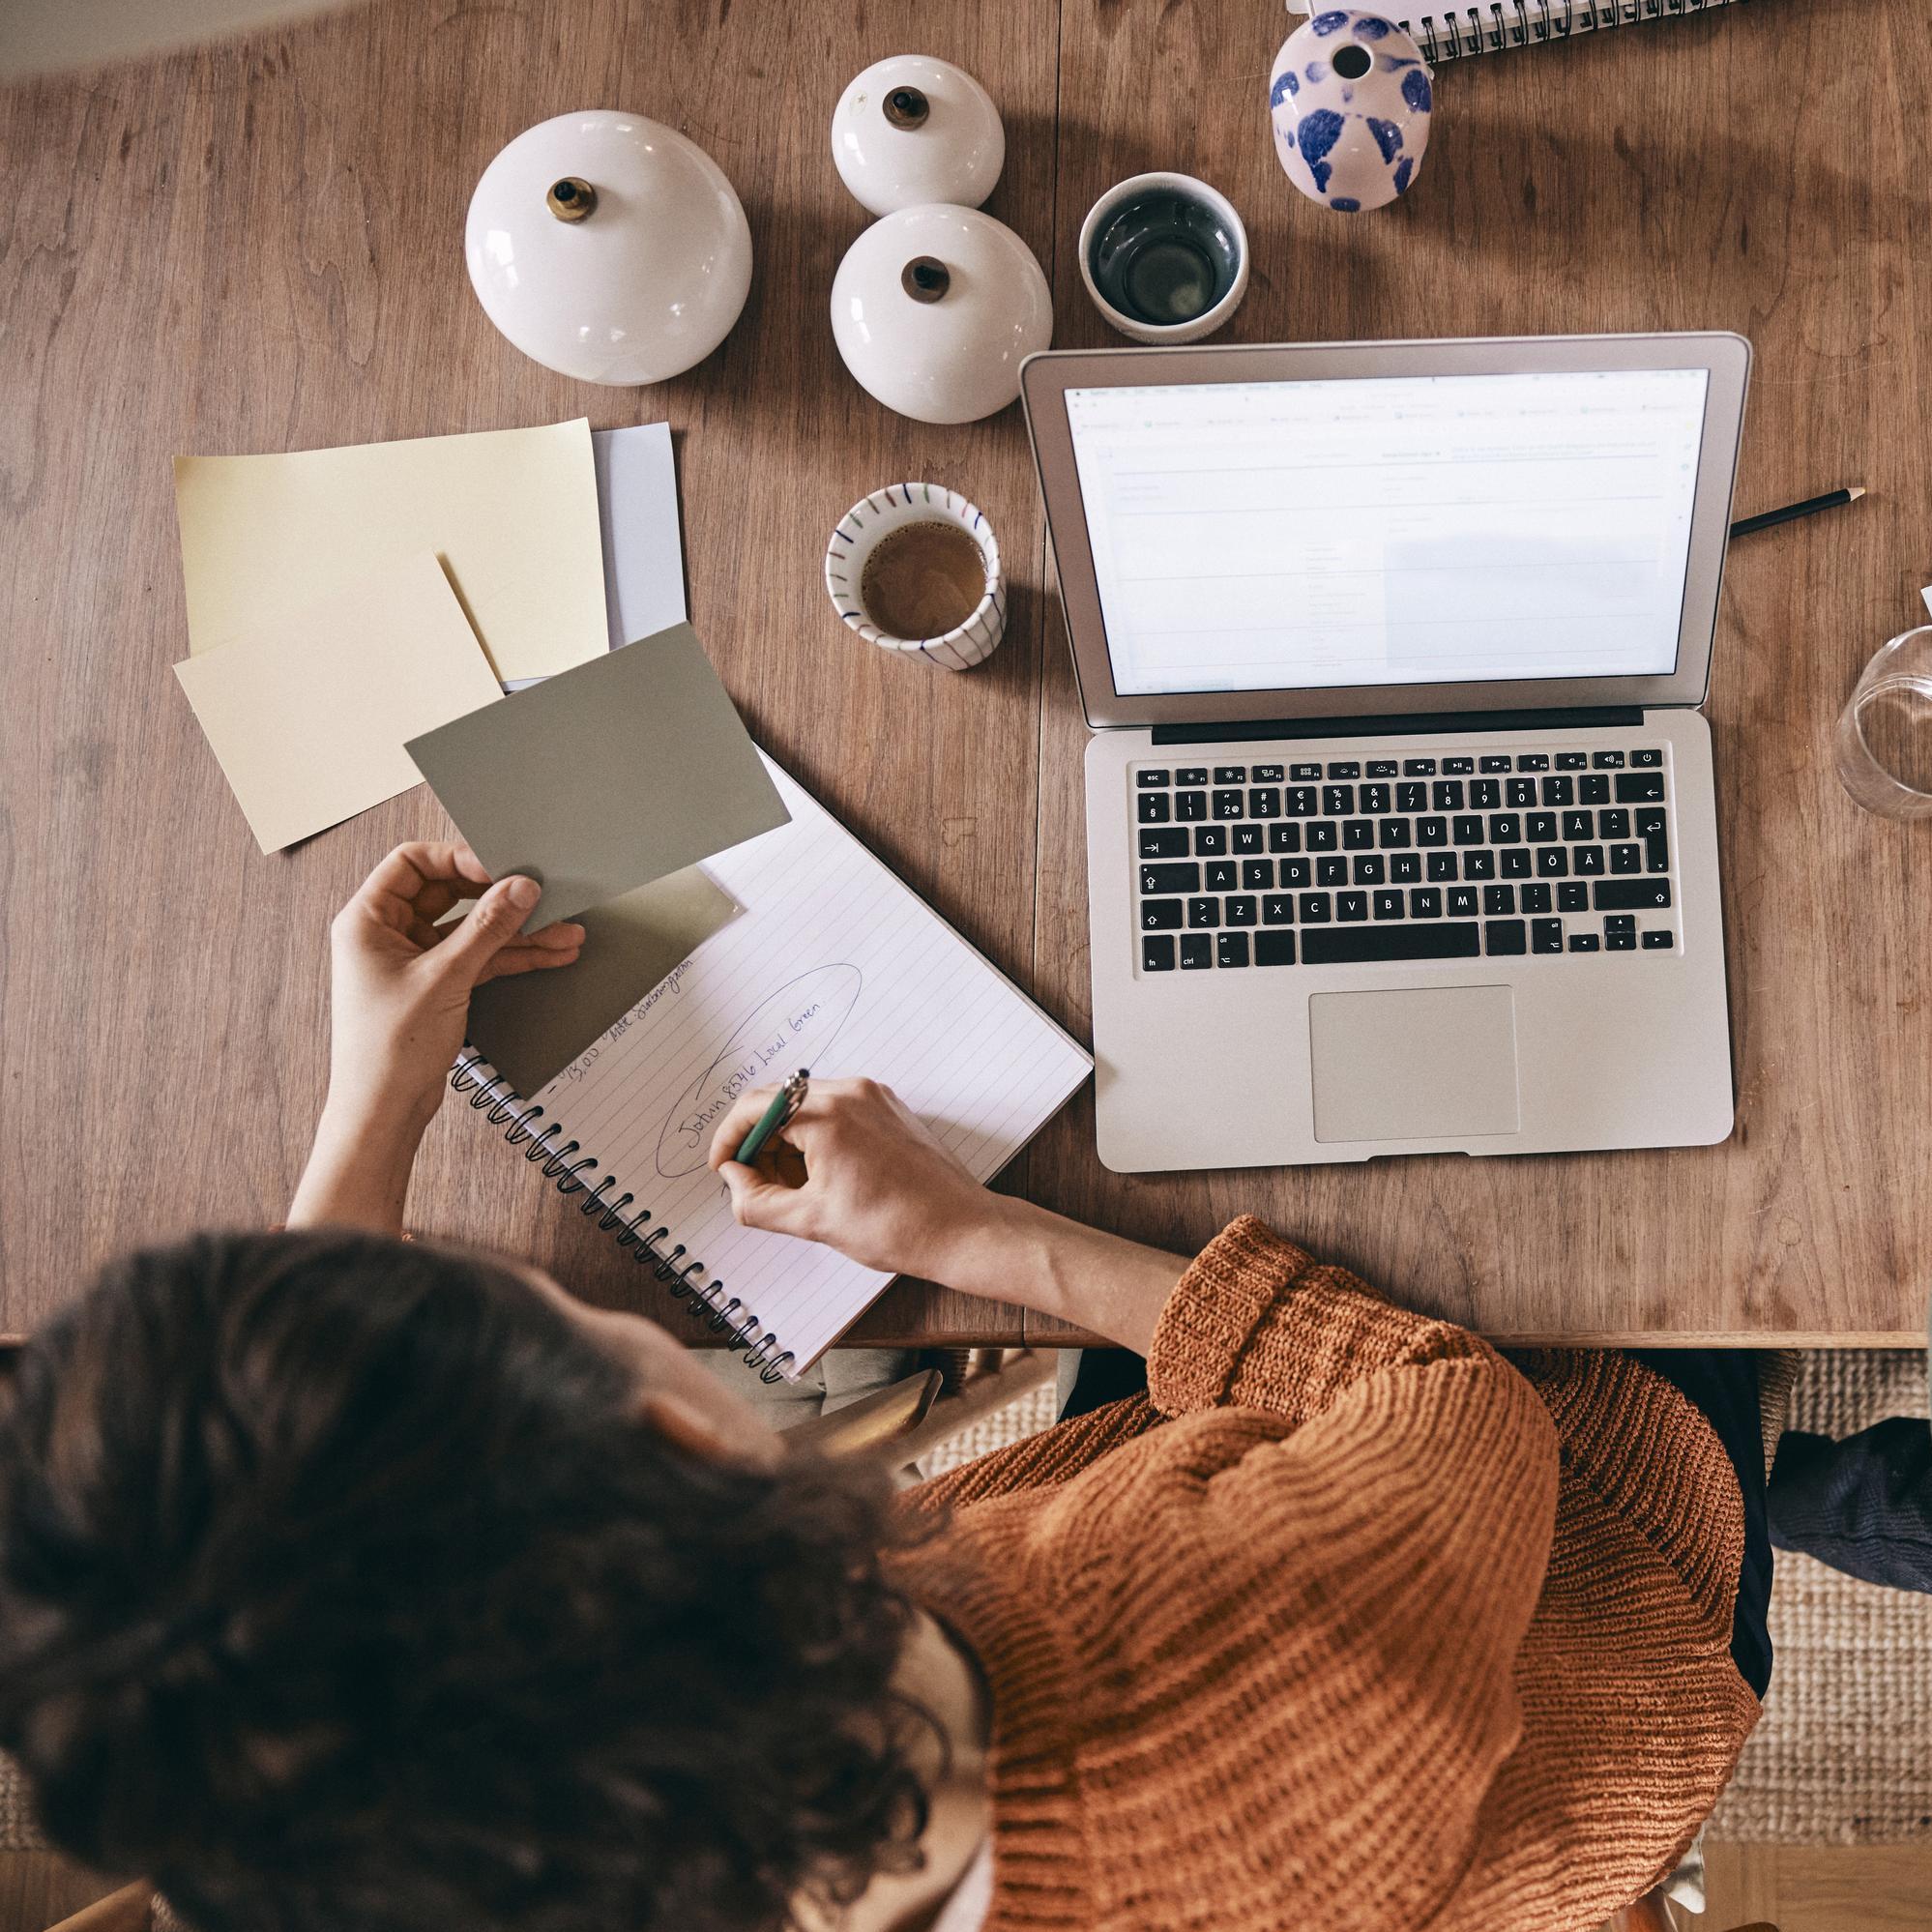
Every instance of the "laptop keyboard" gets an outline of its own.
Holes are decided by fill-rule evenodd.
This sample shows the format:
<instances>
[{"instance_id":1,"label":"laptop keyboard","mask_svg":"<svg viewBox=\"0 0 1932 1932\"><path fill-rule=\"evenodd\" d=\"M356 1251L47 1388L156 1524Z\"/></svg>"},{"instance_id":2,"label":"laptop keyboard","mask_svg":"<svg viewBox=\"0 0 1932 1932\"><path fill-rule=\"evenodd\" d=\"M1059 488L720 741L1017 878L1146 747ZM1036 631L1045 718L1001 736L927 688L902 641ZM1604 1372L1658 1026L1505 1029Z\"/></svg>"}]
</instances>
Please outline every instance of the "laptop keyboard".
<instances>
[{"instance_id":1,"label":"laptop keyboard","mask_svg":"<svg viewBox=\"0 0 1932 1932\"><path fill-rule=\"evenodd\" d=\"M1136 848L1134 915L1141 972L1676 951L1668 769L1661 746L1553 749L1340 760L1140 766L1132 771Z\"/></svg>"}]
</instances>

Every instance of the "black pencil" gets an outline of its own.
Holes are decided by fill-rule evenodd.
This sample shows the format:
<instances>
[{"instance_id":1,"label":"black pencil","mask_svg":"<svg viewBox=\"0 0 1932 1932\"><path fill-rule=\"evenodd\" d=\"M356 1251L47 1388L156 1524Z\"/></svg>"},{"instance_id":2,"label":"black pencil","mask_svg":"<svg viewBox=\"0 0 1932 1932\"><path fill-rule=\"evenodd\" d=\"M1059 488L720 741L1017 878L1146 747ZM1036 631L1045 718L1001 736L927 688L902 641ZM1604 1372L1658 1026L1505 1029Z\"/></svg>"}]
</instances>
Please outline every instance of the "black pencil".
<instances>
[{"instance_id":1,"label":"black pencil","mask_svg":"<svg viewBox=\"0 0 1932 1932\"><path fill-rule=\"evenodd\" d=\"M1785 507L1740 519L1731 525L1729 536L1735 538L1856 501L1866 493L1863 485L1839 489Z\"/></svg>"}]
</instances>

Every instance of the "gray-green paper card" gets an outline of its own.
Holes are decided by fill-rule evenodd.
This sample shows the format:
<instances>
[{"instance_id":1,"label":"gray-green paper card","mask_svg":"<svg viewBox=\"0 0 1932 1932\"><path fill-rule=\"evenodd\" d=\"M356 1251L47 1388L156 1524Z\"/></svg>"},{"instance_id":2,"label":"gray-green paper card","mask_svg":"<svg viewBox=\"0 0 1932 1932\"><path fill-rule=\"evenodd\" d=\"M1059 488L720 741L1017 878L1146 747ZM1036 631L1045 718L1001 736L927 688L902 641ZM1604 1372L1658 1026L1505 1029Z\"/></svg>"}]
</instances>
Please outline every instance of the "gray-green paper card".
<instances>
[{"instance_id":1,"label":"gray-green paper card","mask_svg":"<svg viewBox=\"0 0 1932 1932\"><path fill-rule=\"evenodd\" d=\"M538 878L545 889L527 929L571 918L786 822L786 811L735 709L688 624L679 624L545 680L408 742L406 749L492 876L520 871Z\"/></svg>"},{"instance_id":2,"label":"gray-green paper card","mask_svg":"<svg viewBox=\"0 0 1932 1932\"><path fill-rule=\"evenodd\" d=\"M517 1094L529 1098L610 1028L708 938L737 916L740 907L701 870L692 866L577 916L586 932L585 946L574 964L486 981L472 994L468 1037Z\"/></svg>"}]
</instances>

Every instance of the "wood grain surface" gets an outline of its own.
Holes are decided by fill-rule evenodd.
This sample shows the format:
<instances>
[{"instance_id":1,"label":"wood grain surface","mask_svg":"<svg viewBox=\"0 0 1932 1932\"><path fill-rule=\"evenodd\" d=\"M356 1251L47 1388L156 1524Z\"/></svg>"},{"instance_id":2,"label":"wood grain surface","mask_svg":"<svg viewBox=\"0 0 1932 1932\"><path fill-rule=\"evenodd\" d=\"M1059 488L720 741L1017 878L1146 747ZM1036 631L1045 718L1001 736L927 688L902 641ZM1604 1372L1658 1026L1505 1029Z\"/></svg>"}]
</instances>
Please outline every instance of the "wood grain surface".
<instances>
[{"instance_id":1,"label":"wood grain surface","mask_svg":"<svg viewBox=\"0 0 1932 1932\"><path fill-rule=\"evenodd\" d=\"M1263 98L1285 15L1229 0L1008 0L981 7L578 0L382 0L301 27L0 93L0 1331L38 1326L117 1247L208 1224L261 1225L283 1212L323 1090L326 920L390 844L447 829L421 788L281 856L259 855L168 669L187 648L169 472L175 453L278 450L588 417L596 426L669 418L676 435L692 619L757 736L919 892L1077 1033L1088 1023L1079 718L1018 411L962 429L911 424L869 401L835 359L825 307L834 268L867 219L836 179L826 131L844 81L885 52L921 49L959 61L991 89L1009 131L1008 167L988 207L1034 246L1054 283L1062 346L1112 340L1082 295L1073 250L1082 212L1113 179L1157 165L1202 174L1237 201L1253 241L1254 284L1224 340L1679 327L1739 328L1758 349L1739 508L1863 481L1862 505L1740 543L1727 582L1713 689L1740 1121L1728 1146L1701 1152L1123 1179L1098 1167L1084 1097L1052 1126L1007 1184L1136 1236L1188 1248L1247 1208L1417 1303L1507 1334L1899 1337L1920 1332L1932 1262L1932 1037L1922 936L1932 835L1861 818L1837 791L1826 758L1829 725L1869 652L1910 622L1932 561L1925 127L1932 124L1932 33L1917 0L1757 0L1725 15L1445 69L1428 161L1404 204L1356 219L1303 204L1272 159ZM746 204L757 256L750 303L726 345L696 371L652 390L594 389L542 370L488 327L462 272L462 211L486 160L522 127L578 105L623 105L681 127L720 161ZM834 621L818 574L826 531L868 488L923 476L973 497L1000 532L1014 590L1008 640L985 668L956 677L868 651ZM531 1255L592 1299L660 1309L658 1292L458 1102L431 1129L411 1209L418 1226ZM1014 1312L902 1282L855 1339L1010 1340Z\"/></svg>"}]
</instances>

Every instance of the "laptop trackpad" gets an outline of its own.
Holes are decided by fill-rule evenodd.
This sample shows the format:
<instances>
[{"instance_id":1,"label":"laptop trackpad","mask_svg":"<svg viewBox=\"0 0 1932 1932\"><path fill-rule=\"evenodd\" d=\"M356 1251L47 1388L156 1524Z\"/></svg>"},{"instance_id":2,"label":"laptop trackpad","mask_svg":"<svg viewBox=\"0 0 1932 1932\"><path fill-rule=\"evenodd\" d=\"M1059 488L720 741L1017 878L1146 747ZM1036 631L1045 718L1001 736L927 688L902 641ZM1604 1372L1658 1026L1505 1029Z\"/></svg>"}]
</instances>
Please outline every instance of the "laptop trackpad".
<instances>
[{"instance_id":1,"label":"laptop trackpad","mask_svg":"<svg viewBox=\"0 0 1932 1932\"><path fill-rule=\"evenodd\" d=\"M1516 1132L1520 1127L1512 990L1508 984L1314 994L1309 1001L1315 1139L1332 1142L1497 1135Z\"/></svg>"}]
</instances>

